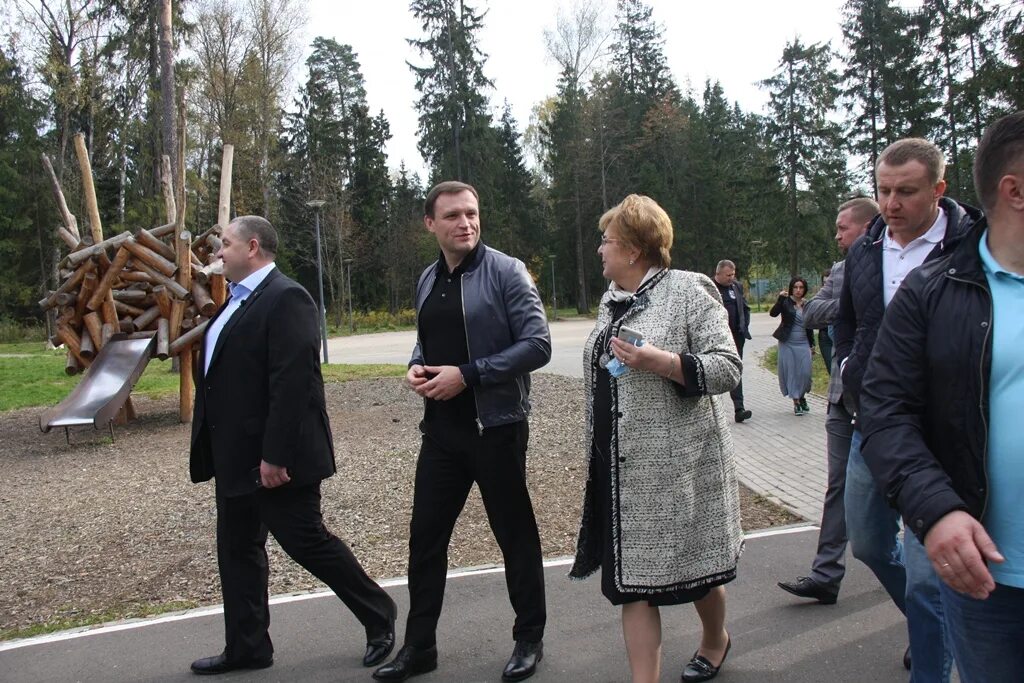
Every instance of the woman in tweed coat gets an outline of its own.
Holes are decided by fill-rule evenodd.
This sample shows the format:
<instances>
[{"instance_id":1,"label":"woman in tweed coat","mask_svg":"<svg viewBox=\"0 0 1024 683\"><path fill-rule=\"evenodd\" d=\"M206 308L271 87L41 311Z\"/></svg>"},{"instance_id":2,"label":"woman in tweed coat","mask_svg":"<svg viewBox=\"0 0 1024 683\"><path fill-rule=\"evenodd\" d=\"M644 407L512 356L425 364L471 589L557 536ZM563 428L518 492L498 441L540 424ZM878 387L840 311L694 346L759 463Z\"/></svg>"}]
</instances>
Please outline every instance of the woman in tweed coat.
<instances>
[{"instance_id":1,"label":"woman in tweed coat","mask_svg":"<svg viewBox=\"0 0 1024 683\"><path fill-rule=\"evenodd\" d=\"M682 681L703 681L715 677L732 644L725 628L725 583L734 579L742 545L733 446L728 424L731 406L724 406L720 395L728 393L740 380L741 364L715 284L705 275L668 269L673 232L669 216L650 198L632 194L601 218L603 275L612 282L601 303L597 323L584 348L589 471L575 561L569 576L582 579L601 569L603 594L615 605L622 605L623 632L634 683L659 680L661 643L660 606L693 602L704 629L699 648L683 670ZM622 325L643 334L644 342L639 348L616 337ZM606 367L618 359L629 371L615 378Z\"/></svg>"}]
</instances>

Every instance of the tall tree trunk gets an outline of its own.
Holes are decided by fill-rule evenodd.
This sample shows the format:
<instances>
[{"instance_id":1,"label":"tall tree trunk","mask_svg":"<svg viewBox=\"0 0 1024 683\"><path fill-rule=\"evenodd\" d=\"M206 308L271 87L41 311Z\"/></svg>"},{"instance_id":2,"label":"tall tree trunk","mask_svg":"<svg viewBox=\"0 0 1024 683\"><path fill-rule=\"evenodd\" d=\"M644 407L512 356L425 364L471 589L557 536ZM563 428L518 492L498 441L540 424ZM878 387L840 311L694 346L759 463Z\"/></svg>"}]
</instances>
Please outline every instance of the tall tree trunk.
<instances>
[{"instance_id":1,"label":"tall tree trunk","mask_svg":"<svg viewBox=\"0 0 1024 683\"><path fill-rule=\"evenodd\" d=\"M160 0L159 29L159 39L161 70L162 130L163 140L163 153L170 157L172 169L171 173L175 184L175 198L179 197L182 190L179 186L177 118L175 109L176 93L174 69L174 53L172 31L172 0Z\"/></svg>"}]
</instances>

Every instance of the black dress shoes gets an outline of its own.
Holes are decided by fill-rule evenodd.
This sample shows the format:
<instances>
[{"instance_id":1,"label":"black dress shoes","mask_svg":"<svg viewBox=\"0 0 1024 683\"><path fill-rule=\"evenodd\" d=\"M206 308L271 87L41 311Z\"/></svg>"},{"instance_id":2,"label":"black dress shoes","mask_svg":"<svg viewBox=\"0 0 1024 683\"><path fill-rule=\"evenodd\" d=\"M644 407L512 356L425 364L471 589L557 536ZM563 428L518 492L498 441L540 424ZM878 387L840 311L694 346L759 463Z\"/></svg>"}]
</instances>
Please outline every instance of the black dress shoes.
<instances>
[{"instance_id":1,"label":"black dress shoes","mask_svg":"<svg viewBox=\"0 0 1024 683\"><path fill-rule=\"evenodd\" d=\"M380 664L393 650L395 643L395 622L393 618L389 624L388 630L382 634L368 639L364 656L362 661L363 667L371 667Z\"/></svg>"},{"instance_id":2,"label":"black dress shoes","mask_svg":"<svg viewBox=\"0 0 1024 683\"><path fill-rule=\"evenodd\" d=\"M735 410L735 422L740 423L744 422L752 417L752 411L745 409Z\"/></svg>"},{"instance_id":3,"label":"black dress shoes","mask_svg":"<svg viewBox=\"0 0 1024 683\"><path fill-rule=\"evenodd\" d=\"M685 667L681 677L682 683L696 683L710 680L716 677L724 663L731 647L731 638L729 638L721 660L717 666L712 665L710 661L696 652Z\"/></svg>"},{"instance_id":4,"label":"black dress shoes","mask_svg":"<svg viewBox=\"0 0 1024 683\"><path fill-rule=\"evenodd\" d=\"M512 682L525 680L535 673L537 665L543 657L543 641L535 642L517 641L512 654L503 671L502 680Z\"/></svg>"},{"instance_id":5,"label":"black dress shoes","mask_svg":"<svg viewBox=\"0 0 1024 683\"><path fill-rule=\"evenodd\" d=\"M395 658L387 664L379 668L372 674L374 679L384 681L403 681L412 676L429 672L437 669L437 651L436 646L425 649L405 645L399 651Z\"/></svg>"},{"instance_id":6,"label":"black dress shoes","mask_svg":"<svg viewBox=\"0 0 1024 683\"><path fill-rule=\"evenodd\" d=\"M836 604L839 590L838 586L824 584L809 577L800 577L794 582L778 582L778 586L782 589L798 597L815 599L822 604Z\"/></svg>"},{"instance_id":7,"label":"black dress shoes","mask_svg":"<svg viewBox=\"0 0 1024 683\"><path fill-rule=\"evenodd\" d=\"M198 675L214 675L226 673L237 670L252 669L262 669L270 667L273 663L273 657L260 660L249 660L229 661L223 653L215 656L198 659L191 664L191 671Z\"/></svg>"}]
</instances>

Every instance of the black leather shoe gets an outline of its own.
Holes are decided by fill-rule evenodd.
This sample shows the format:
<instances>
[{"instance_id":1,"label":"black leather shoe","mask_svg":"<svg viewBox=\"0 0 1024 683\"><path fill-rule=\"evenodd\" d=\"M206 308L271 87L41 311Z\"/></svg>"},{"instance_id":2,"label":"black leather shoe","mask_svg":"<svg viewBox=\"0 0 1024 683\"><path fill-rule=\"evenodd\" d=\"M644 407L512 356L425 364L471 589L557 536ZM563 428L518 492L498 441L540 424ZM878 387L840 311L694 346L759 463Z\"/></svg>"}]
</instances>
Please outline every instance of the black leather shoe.
<instances>
[{"instance_id":1,"label":"black leather shoe","mask_svg":"<svg viewBox=\"0 0 1024 683\"><path fill-rule=\"evenodd\" d=\"M368 639L364 656L362 661L363 667L371 667L380 664L393 650L395 643L395 619L392 617L386 632L382 634Z\"/></svg>"},{"instance_id":2,"label":"black leather shoe","mask_svg":"<svg viewBox=\"0 0 1024 683\"><path fill-rule=\"evenodd\" d=\"M502 680L511 682L525 680L535 673L537 665L543 658L543 641L533 642L517 641L512 654L503 671Z\"/></svg>"},{"instance_id":3,"label":"black leather shoe","mask_svg":"<svg viewBox=\"0 0 1024 683\"><path fill-rule=\"evenodd\" d=\"M437 653L436 646L425 649L418 648L413 646L405 645L399 651L395 658L389 663L379 668L372 674L374 679L385 681L403 681L412 676L429 672L437 669Z\"/></svg>"},{"instance_id":4,"label":"black leather shoe","mask_svg":"<svg viewBox=\"0 0 1024 683\"><path fill-rule=\"evenodd\" d=\"M710 680L716 677L724 663L731 647L731 638L729 638L721 660L717 666L712 665L710 661L696 652L685 667L681 677L682 683L695 683Z\"/></svg>"},{"instance_id":5,"label":"black leather shoe","mask_svg":"<svg viewBox=\"0 0 1024 683\"><path fill-rule=\"evenodd\" d=\"M912 663L910 647L908 646L904 654L903 659L903 664L906 670L910 671L912 667Z\"/></svg>"},{"instance_id":6,"label":"black leather shoe","mask_svg":"<svg viewBox=\"0 0 1024 683\"><path fill-rule=\"evenodd\" d=\"M226 673L237 670L250 669L262 669L270 667L273 663L273 657L262 660L250 660L228 661L225 655L222 653L215 656L198 659L191 664L191 671L198 675L214 675Z\"/></svg>"},{"instance_id":7,"label":"black leather shoe","mask_svg":"<svg viewBox=\"0 0 1024 683\"><path fill-rule=\"evenodd\" d=\"M737 410L735 413L735 422L741 423L748 419L752 418L752 411L744 409L742 410Z\"/></svg>"},{"instance_id":8,"label":"black leather shoe","mask_svg":"<svg viewBox=\"0 0 1024 683\"><path fill-rule=\"evenodd\" d=\"M809 577L800 577L794 582L778 582L778 586L784 590L799 597L815 599L822 604L836 604L839 590L837 586L832 586L824 584Z\"/></svg>"}]
</instances>

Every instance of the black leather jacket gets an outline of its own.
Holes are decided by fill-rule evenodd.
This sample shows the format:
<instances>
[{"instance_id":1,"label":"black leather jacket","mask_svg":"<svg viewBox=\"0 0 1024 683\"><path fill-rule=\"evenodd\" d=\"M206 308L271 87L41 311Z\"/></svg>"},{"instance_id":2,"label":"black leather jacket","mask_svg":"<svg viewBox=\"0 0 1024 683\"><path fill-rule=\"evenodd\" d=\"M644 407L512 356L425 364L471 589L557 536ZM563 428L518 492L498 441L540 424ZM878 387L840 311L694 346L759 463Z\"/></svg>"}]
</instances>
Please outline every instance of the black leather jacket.
<instances>
[{"instance_id":1,"label":"black leather jacket","mask_svg":"<svg viewBox=\"0 0 1024 683\"><path fill-rule=\"evenodd\" d=\"M479 429L517 422L527 418L529 410L530 373L548 363L551 355L550 334L543 305L532 279L522 262L481 243L473 261L464 271L461 284L464 324L470 360L473 370L465 379L474 389ZM416 292L417 317L428 295L441 260L426 267L419 279ZM417 339L409 365L424 364L420 343Z\"/></svg>"},{"instance_id":2,"label":"black leather jacket","mask_svg":"<svg viewBox=\"0 0 1024 683\"><path fill-rule=\"evenodd\" d=\"M792 328L795 323L796 311L796 305L791 297L780 295L775 303L769 313L771 317L777 317L781 315L781 320L779 325L772 335L776 340L783 341L788 340L791 333ZM805 326L805 331L809 345L813 350L814 346L814 334L811 328Z\"/></svg>"},{"instance_id":3,"label":"black leather jacket","mask_svg":"<svg viewBox=\"0 0 1024 683\"><path fill-rule=\"evenodd\" d=\"M866 234L857 240L848 251L838 316L834 324L834 353L842 370L843 396L854 412L858 412L859 395L865 369L875 343L885 310L883 286L882 245L886 225L882 216L877 216ZM981 215L978 210L943 196L939 204L946 212L948 221L945 237L927 257L925 263L940 257L954 248Z\"/></svg>"},{"instance_id":4,"label":"black leather jacket","mask_svg":"<svg viewBox=\"0 0 1024 683\"><path fill-rule=\"evenodd\" d=\"M992 298L977 246L986 226L983 218L950 255L912 271L890 303L864 378L861 400L862 455L890 503L901 511L907 525L921 540L940 518L953 510L965 510L980 520L984 514L988 491L986 473L989 381L991 368Z\"/></svg>"}]
</instances>

